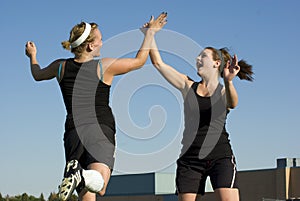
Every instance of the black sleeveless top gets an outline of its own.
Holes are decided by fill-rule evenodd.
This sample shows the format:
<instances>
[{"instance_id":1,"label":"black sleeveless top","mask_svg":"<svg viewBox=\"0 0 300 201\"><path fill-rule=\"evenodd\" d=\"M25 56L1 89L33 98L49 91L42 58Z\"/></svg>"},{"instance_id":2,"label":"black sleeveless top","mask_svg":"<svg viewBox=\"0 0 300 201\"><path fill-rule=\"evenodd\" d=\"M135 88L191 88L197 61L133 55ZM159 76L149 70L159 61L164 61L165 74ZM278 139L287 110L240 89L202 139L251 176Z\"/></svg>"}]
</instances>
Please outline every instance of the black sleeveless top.
<instances>
[{"instance_id":1,"label":"black sleeveless top","mask_svg":"<svg viewBox=\"0 0 300 201\"><path fill-rule=\"evenodd\" d=\"M229 111L226 106L226 96L221 93L223 87L220 83L211 97L203 97L197 94L196 92L199 82L194 82L191 87L186 96L184 102L185 126L182 143L183 146L181 152L181 159L193 160L204 159L211 160L225 157L229 157L233 154L229 140L229 136L225 128L227 115Z\"/></svg>"},{"instance_id":2,"label":"black sleeveless top","mask_svg":"<svg viewBox=\"0 0 300 201\"><path fill-rule=\"evenodd\" d=\"M63 76L59 84L60 86L67 113L65 125L65 130L67 131L75 128L75 126L80 126L86 124L91 124L95 123L104 124L110 127L115 131L115 122L113 114L111 109L109 105L110 85L105 84L98 78L97 73L97 68L98 64L102 70L101 60L93 60L83 63L79 63L70 58L66 60Z\"/></svg>"}]
</instances>

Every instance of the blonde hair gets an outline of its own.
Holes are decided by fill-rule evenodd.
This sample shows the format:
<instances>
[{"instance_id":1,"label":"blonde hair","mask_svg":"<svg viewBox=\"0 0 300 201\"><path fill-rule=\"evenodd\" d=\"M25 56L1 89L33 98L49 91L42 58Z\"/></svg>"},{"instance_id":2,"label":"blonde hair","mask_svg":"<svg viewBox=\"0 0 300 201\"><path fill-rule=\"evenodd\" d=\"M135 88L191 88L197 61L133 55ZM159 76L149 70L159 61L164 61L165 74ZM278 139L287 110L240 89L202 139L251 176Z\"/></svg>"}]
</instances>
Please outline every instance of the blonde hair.
<instances>
[{"instance_id":1,"label":"blonde hair","mask_svg":"<svg viewBox=\"0 0 300 201\"><path fill-rule=\"evenodd\" d=\"M94 40L94 38L92 32L94 30L98 28L98 25L95 23L90 23L92 30L91 28L91 32L87 39L81 44L77 47L73 48L71 48L71 43L77 40L83 33L85 29L85 25L86 26L84 22L81 22L81 23L74 26L70 32L69 40L61 42L63 48L67 50L69 50L75 55L80 56L83 52L86 45Z\"/></svg>"}]
</instances>

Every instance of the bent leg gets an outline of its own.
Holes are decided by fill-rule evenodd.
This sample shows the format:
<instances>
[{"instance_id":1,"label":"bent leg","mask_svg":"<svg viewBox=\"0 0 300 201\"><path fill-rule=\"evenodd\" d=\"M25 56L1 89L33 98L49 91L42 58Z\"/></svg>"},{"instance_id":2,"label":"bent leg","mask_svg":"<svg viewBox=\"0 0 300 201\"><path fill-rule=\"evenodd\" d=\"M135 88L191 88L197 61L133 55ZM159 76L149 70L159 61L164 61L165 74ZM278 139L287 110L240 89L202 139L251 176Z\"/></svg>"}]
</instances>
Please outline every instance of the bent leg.
<instances>
[{"instance_id":1,"label":"bent leg","mask_svg":"<svg viewBox=\"0 0 300 201\"><path fill-rule=\"evenodd\" d=\"M102 197L105 194L107 186L108 183L111 175L111 171L109 167L105 164L101 163L93 163L89 165L88 168L89 169L98 171L102 176L104 181L104 185L102 189L99 193Z\"/></svg>"},{"instance_id":2,"label":"bent leg","mask_svg":"<svg viewBox=\"0 0 300 201\"><path fill-rule=\"evenodd\" d=\"M95 170L99 172L102 175L104 182L103 188L98 192L101 196L105 196L104 195L106 191L106 188L109 181L111 175L111 171L108 166L102 163L98 163L98 162L96 163L92 163L88 166L88 170ZM96 200L96 194L88 191L86 188L79 193L79 200L84 201L92 201Z\"/></svg>"}]
</instances>

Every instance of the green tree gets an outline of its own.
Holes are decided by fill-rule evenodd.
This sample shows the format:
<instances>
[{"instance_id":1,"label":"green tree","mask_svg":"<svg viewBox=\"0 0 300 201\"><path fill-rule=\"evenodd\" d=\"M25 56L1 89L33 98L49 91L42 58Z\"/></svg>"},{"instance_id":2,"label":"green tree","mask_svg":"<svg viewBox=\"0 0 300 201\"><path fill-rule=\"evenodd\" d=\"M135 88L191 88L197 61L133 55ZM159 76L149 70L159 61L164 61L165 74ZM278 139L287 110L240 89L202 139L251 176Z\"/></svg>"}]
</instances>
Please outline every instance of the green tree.
<instances>
[{"instance_id":1,"label":"green tree","mask_svg":"<svg viewBox=\"0 0 300 201\"><path fill-rule=\"evenodd\" d=\"M21 201L29 201L29 196L25 193L23 193L21 197Z\"/></svg>"},{"instance_id":2,"label":"green tree","mask_svg":"<svg viewBox=\"0 0 300 201\"><path fill-rule=\"evenodd\" d=\"M17 195L15 196L11 196L9 199L9 201L21 201L22 199L22 195Z\"/></svg>"},{"instance_id":3,"label":"green tree","mask_svg":"<svg viewBox=\"0 0 300 201\"><path fill-rule=\"evenodd\" d=\"M29 201L39 201L39 198L34 197L36 196L30 195L29 197Z\"/></svg>"},{"instance_id":4,"label":"green tree","mask_svg":"<svg viewBox=\"0 0 300 201\"><path fill-rule=\"evenodd\" d=\"M48 198L48 201L61 201L58 196L59 195L55 193L51 193Z\"/></svg>"},{"instance_id":5,"label":"green tree","mask_svg":"<svg viewBox=\"0 0 300 201\"><path fill-rule=\"evenodd\" d=\"M42 192L39 198L40 201L45 201L43 193Z\"/></svg>"}]
</instances>

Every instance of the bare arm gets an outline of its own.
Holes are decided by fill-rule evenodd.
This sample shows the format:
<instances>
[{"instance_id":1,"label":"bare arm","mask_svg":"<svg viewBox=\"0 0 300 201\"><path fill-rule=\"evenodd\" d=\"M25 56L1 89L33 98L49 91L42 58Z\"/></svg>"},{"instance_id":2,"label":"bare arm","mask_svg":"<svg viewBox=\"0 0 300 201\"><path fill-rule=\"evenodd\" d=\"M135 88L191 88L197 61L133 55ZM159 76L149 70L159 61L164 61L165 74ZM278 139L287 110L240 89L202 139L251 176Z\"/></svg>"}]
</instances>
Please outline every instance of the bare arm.
<instances>
[{"instance_id":1,"label":"bare arm","mask_svg":"<svg viewBox=\"0 0 300 201\"><path fill-rule=\"evenodd\" d=\"M189 80L187 76L181 73L176 70L171 66L163 62L156 44L155 38L153 38L151 45L150 55L151 61L153 65L162 75L166 80L176 88L180 90L183 94L183 96L188 89L189 89L193 82ZM141 30L145 35L145 30L151 29L149 25L149 22L146 22L141 29Z\"/></svg>"},{"instance_id":2,"label":"bare arm","mask_svg":"<svg viewBox=\"0 0 300 201\"><path fill-rule=\"evenodd\" d=\"M150 47L155 34L157 32L166 24L166 20L167 14L163 13L156 18L158 19L151 18L149 25L152 29L148 29L145 35L144 39L140 48L138 52L137 53L135 58L123 58L119 59L111 58L105 58L102 60L104 66L106 75L110 75L112 81L112 77L116 75L124 74L133 70L135 70L141 68L145 63L148 57L150 51Z\"/></svg>"},{"instance_id":3,"label":"bare arm","mask_svg":"<svg viewBox=\"0 0 300 201\"><path fill-rule=\"evenodd\" d=\"M224 81L225 86L225 90L227 103L227 108L229 109L233 109L237 106L238 102L238 95L236 90L234 86L232 81Z\"/></svg>"},{"instance_id":4,"label":"bare arm","mask_svg":"<svg viewBox=\"0 0 300 201\"><path fill-rule=\"evenodd\" d=\"M44 68L41 68L40 65L39 65L36 57L37 51L35 44L32 42L27 42L25 52L26 50L26 55L29 57L30 61L31 72L34 79L37 81L47 80L55 78L57 76L59 64L60 64L60 60L57 60L53 62L48 66Z\"/></svg>"},{"instance_id":5,"label":"bare arm","mask_svg":"<svg viewBox=\"0 0 300 201\"><path fill-rule=\"evenodd\" d=\"M192 83L193 82L189 80L187 76L181 73L176 70L171 66L163 62L163 61L158 50L155 40L153 40L152 45L150 52L150 56L152 63L156 69L160 72L165 79L176 88L183 92L185 89L189 88Z\"/></svg>"},{"instance_id":6,"label":"bare arm","mask_svg":"<svg viewBox=\"0 0 300 201\"><path fill-rule=\"evenodd\" d=\"M232 62L227 64L227 65L224 69L223 76L224 80L226 97L227 103L227 107L228 109L232 109L236 107L238 103L238 95L236 90L233 84L233 81L232 81L234 78L238 73L240 69L240 68L238 65L238 59L236 55L234 55L233 59L232 57Z\"/></svg>"}]
</instances>

